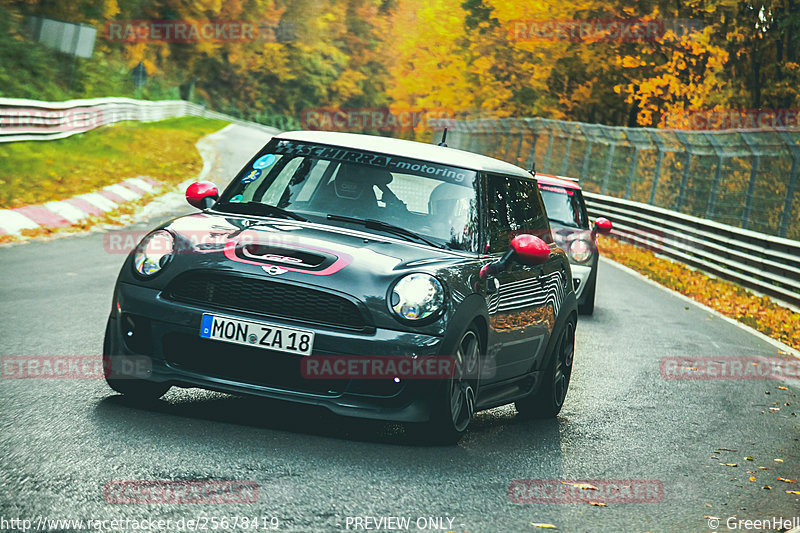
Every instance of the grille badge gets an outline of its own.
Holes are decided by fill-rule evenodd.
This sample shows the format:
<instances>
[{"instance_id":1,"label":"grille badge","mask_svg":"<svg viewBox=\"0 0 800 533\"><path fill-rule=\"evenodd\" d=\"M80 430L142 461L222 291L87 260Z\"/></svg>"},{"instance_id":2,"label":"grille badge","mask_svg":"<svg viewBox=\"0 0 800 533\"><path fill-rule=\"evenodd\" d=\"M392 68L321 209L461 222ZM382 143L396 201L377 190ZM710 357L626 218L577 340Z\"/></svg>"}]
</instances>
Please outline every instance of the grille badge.
<instances>
[{"instance_id":1,"label":"grille badge","mask_svg":"<svg viewBox=\"0 0 800 533\"><path fill-rule=\"evenodd\" d=\"M284 273L288 271L288 270L280 267L276 265L271 265L269 266L262 266L262 268L267 274L274 275L279 275Z\"/></svg>"}]
</instances>

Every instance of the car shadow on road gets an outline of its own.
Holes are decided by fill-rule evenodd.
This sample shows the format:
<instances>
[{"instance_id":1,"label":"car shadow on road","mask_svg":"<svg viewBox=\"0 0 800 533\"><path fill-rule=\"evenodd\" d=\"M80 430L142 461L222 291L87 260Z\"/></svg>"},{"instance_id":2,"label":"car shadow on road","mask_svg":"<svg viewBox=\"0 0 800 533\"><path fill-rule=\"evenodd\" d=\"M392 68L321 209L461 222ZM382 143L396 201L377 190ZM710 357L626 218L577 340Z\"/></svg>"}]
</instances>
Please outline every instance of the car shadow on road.
<instances>
[{"instance_id":1,"label":"car shadow on road","mask_svg":"<svg viewBox=\"0 0 800 533\"><path fill-rule=\"evenodd\" d=\"M403 424L340 416L322 407L301 405L269 399L242 397L194 389L172 391L164 399L146 402L137 402L120 395L108 396L96 404L95 415L104 432L130 431L138 426L150 430L154 425L168 427L170 433L185 431L196 437L198 430L197 420L217 424L231 424L245 428L275 432L286 432L347 441L421 447L426 445L413 439ZM544 420L529 420L518 416L512 406L504 407L478 413L460 444L464 446L480 445L485 442L491 442L494 449L531 445L531 439L557 447L567 423L564 419ZM207 429L217 435L225 431L215 431L212 424Z\"/></svg>"}]
</instances>

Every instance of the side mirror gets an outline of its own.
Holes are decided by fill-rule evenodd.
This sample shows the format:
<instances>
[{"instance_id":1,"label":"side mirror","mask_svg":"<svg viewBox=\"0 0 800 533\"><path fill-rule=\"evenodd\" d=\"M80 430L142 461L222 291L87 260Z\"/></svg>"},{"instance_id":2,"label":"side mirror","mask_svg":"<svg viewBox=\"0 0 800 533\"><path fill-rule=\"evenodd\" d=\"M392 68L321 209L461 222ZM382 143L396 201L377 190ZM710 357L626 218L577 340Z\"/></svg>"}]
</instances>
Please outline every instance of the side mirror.
<instances>
[{"instance_id":1,"label":"side mirror","mask_svg":"<svg viewBox=\"0 0 800 533\"><path fill-rule=\"evenodd\" d=\"M603 217L596 219L594 226L595 232L606 235L610 233L612 229L612 222L609 220Z\"/></svg>"},{"instance_id":2,"label":"side mirror","mask_svg":"<svg viewBox=\"0 0 800 533\"><path fill-rule=\"evenodd\" d=\"M550 248L548 244L540 238L529 234L521 234L514 237L511 241L511 248L499 260L485 265L481 268L479 276L481 281L504 270L512 259L515 259L521 263L530 266L544 263L550 256Z\"/></svg>"},{"instance_id":3,"label":"side mirror","mask_svg":"<svg viewBox=\"0 0 800 533\"><path fill-rule=\"evenodd\" d=\"M210 207L219 196L216 185L211 182L205 181L192 183L187 189L185 195L187 202L194 207L201 210Z\"/></svg>"},{"instance_id":4,"label":"side mirror","mask_svg":"<svg viewBox=\"0 0 800 533\"><path fill-rule=\"evenodd\" d=\"M536 265L544 263L550 256L550 246L540 238L529 234L521 234L513 238L511 242L511 246L520 262L526 265Z\"/></svg>"}]
</instances>

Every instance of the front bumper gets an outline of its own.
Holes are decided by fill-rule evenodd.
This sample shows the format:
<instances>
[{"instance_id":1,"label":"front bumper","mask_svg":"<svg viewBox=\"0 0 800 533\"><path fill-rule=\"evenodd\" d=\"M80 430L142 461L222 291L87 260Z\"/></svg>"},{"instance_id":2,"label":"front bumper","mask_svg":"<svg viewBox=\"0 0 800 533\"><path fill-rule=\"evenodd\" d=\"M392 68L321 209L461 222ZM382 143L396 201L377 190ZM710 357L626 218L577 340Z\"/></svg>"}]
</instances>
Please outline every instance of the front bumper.
<instances>
[{"instance_id":1,"label":"front bumper","mask_svg":"<svg viewBox=\"0 0 800 533\"><path fill-rule=\"evenodd\" d=\"M586 287L589 283L593 268L591 265L578 265L570 263L570 266L577 300L581 301L582 296Z\"/></svg>"},{"instance_id":2,"label":"front bumper","mask_svg":"<svg viewBox=\"0 0 800 533\"><path fill-rule=\"evenodd\" d=\"M347 379L325 380L303 378L300 368L302 356L203 339L199 335L203 313L217 313L248 320L254 320L315 331L313 355L372 356L432 356L450 353L440 337L378 328L366 333L344 331L339 328L310 327L306 324L248 313L204 308L163 298L158 290L126 283L117 283L113 311L107 325L104 355L114 357L113 365L115 378L136 378L183 387L195 387L235 394L245 394L325 407L339 415L406 422L423 422L429 420L430 402L439 381L432 379L393 380L389 379ZM147 360L146 370L142 365L143 355ZM117 364L130 358L131 364ZM136 372L125 372L125 368L135 368Z\"/></svg>"}]
</instances>

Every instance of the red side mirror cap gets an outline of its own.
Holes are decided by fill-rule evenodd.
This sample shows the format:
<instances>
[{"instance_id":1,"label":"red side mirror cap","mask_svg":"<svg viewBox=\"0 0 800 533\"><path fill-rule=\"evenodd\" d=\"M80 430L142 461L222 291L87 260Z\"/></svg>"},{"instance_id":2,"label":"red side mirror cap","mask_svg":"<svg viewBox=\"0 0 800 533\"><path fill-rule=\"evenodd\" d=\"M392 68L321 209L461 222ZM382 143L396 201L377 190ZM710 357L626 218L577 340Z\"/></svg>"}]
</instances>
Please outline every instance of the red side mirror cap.
<instances>
[{"instance_id":1,"label":"red side mirror cap","mask_svg":"<svg viewBox=\"0 0 800 533\"><path fill-rule=\"evenodd\" d=\"M607 234L611 232L612 228L612 222L609 220L603 217L596 219L595 224L595 228L597 232L603 234Z\"/></svg>"},{"instance_id":2,"label":"red side mirror cap","mask_svg":"<svg viewBox=\"0 0 800 533\"><path fill-rule=\"evenodd\" d=\"M550 246L538 237L528 234L521 234L514 237L511 242L511 247L515 252L519 261L524 264L529 265L536 265L544 263L550 257Z\"/></svg>"},{"instance_id":3,"label":"red side mirror cap","mask_svg":"<svg viewBox=\"0 0 800 533\"><path fill-rule=\"evenodd\" d=\"M207 207L205 199L216 200L218 197L218 191L216 186L214 183L206 181L192 183L187 189L185 195L187 202L194 207L198 209L203 209Z\"/></svg>"}]
</instances>

